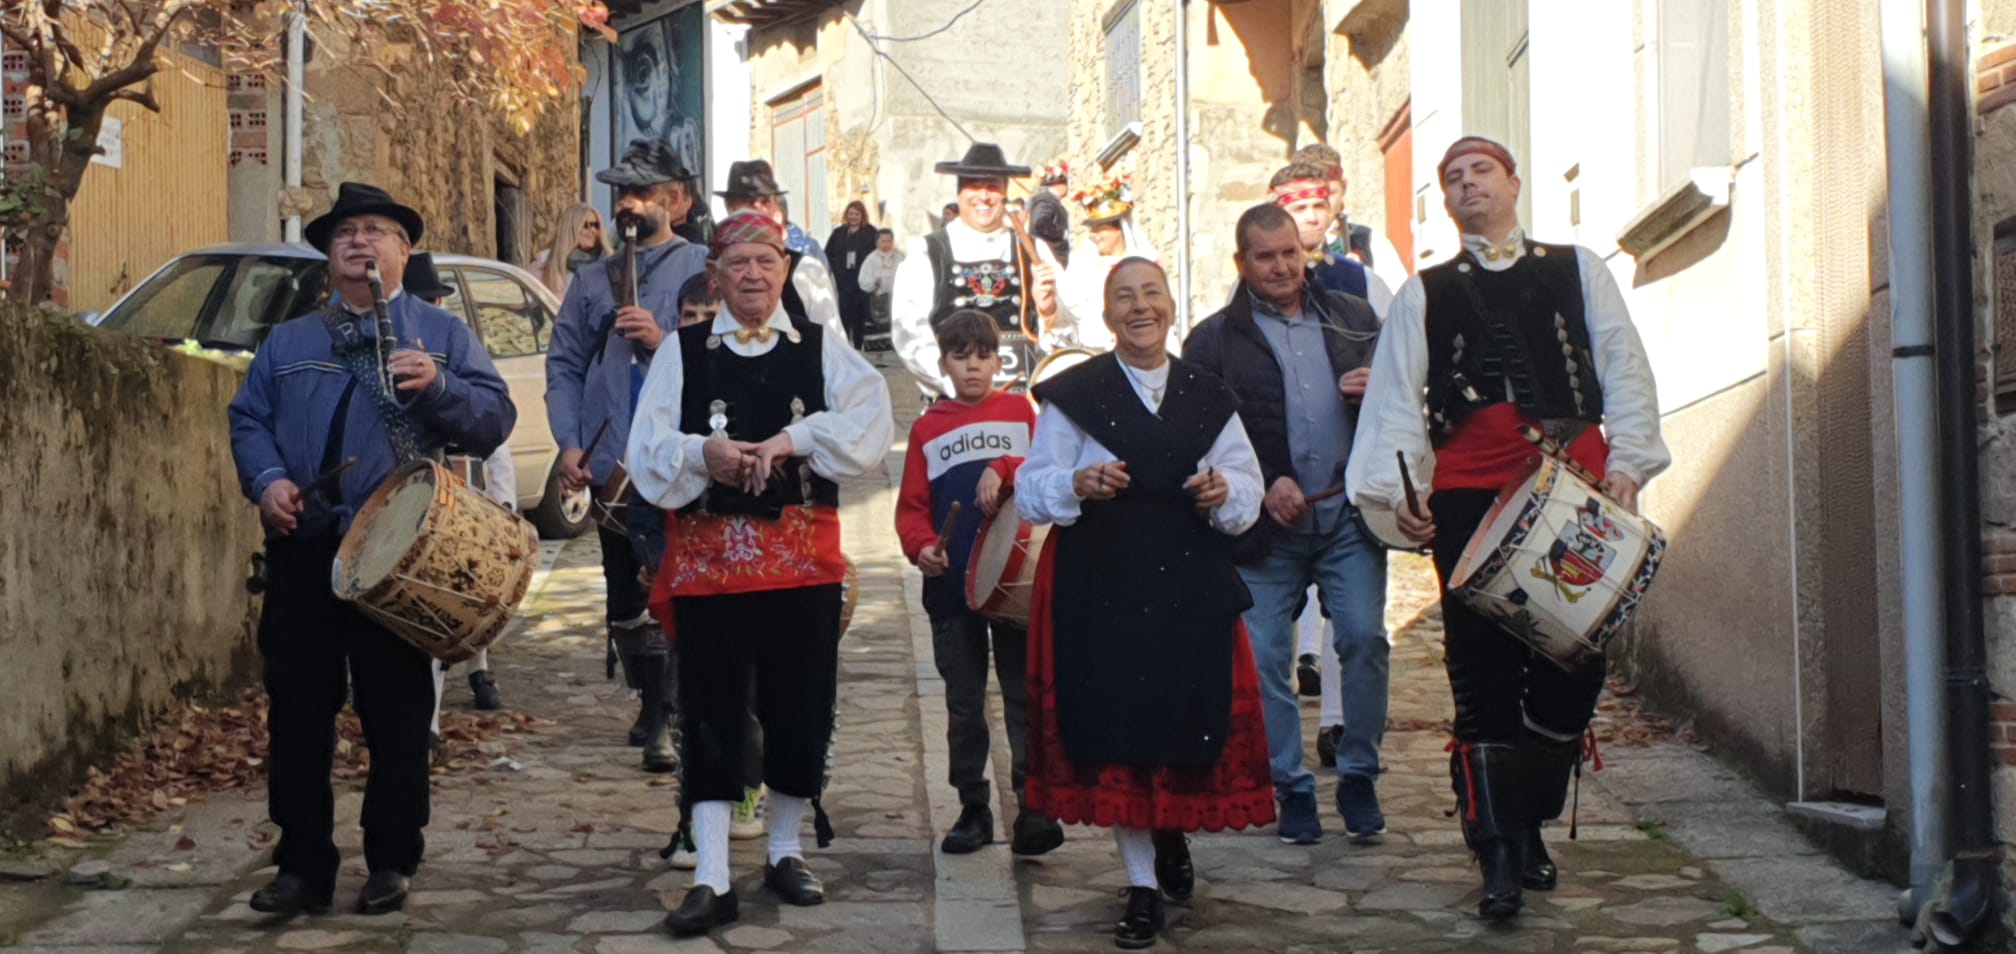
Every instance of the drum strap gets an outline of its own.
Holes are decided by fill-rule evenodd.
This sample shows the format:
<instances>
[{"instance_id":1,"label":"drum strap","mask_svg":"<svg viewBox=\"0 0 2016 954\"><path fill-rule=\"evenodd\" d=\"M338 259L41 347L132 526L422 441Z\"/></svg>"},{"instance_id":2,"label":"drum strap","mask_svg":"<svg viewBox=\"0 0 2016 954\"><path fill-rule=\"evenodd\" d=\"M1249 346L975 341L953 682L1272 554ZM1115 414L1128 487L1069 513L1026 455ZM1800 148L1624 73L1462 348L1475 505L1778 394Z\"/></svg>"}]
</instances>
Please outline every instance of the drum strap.
<instances>
[{"instance_id":1,"label":"drum strap","mask_svg":"<svg viewBox=\"0 0 2016 954\"><path fill-rule=\"evenodd\" d=\"M347 426L347 417L352 398L357 386L357 380L353 375L346 385L340 397L328 431L328 437L320 461L318 473L326 474L336 467L339 462Z\"/></svg>"}]
</instances>

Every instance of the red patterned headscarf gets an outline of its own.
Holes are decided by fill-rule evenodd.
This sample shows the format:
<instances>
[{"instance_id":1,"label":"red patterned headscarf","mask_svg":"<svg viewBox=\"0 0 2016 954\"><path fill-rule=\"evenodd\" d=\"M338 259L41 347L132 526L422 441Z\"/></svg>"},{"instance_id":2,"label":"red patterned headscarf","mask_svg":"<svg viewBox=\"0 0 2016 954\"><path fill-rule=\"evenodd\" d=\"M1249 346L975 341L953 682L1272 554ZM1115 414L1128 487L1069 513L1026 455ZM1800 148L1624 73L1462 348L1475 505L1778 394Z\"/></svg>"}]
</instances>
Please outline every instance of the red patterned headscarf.
<instances>
[{"instance_id":1,"label":"red patterned headscarf","mask_svg":"<svg viewBox=\"0 0 2016 954\"><path fill-rule=\"evenodd\" d=\"M1513 157L1505 146L1487 138L1478 136L1465 136L1452 143L1438 164L1437 171L1438 181L1444 180L1449 166L1461 157L1469 155L1483 155L1497 161L1509 175L1516 175L1517 167Z\"/></svg>"},{"instance_id":2,"label":"red patterned headscarf","mask_svg":"<svg viewBox=\"0 0 2016 954\"><path fill-rule=\"evenodd\" d=\"M786 250L783 228L767 214L753 209L745 209L728 215L716 228L710 248L710 257L717 258L731 245L746 243L753 243L770 245L782 253Z\"/></svg>"},{"instance_id":3,"label":"red patterned headscarf","mask_svg":"<svg viewBox=\"0 0 2016 954\"><path fill-rule=\"evenodd\" d=\"M1328 183L1304 179L1285 183L1278 189L1274 190L1271 198L1274 203L1284 208L1297 202L1313 198L1327 200L1331 191Z\"/></svg>"}]
</instances>

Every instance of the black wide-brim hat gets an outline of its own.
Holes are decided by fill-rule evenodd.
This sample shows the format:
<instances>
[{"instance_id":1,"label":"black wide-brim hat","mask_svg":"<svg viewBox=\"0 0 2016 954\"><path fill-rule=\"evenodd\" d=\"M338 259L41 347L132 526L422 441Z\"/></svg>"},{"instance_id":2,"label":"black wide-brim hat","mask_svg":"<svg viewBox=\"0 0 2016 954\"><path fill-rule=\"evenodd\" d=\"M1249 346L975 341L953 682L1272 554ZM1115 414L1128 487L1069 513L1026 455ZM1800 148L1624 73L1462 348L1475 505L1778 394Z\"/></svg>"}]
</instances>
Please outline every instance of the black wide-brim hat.
<instances>
[{"instance_id":1,"label":"black wide-brim hat","mask_svg":"<svg viewBox=\"0 0 2016 954\"><path fill-rule=\"evenodd\" d=\"M382 189L365 183L345 182L339 186L337 199L329 211L309 222L304 229L304 236L310 245L324 254L328 255L331 234L342 221L361 215L374 214L391 218L404 228L409 243L418 244L424 233L424 221L417 211L396 201Z\"/></svg>"},{"instance_id":2,"label":"black wide-brim hat","mask_svg":"<svg viewBox=\"0 0 2016 954\"><path fill-rule=\"evenodd\" d=\"M975 141L960 160L936 163L935 171L940 174L977 178L1022 178L1031 175L1031 167L1009 164L999 144Z\"/></svg>"},{"instance_id":3,"label":"black wide-brim hat","mask_svg":"<svg viewBox=\"0 0 2016 954\"><path fill-rule=\"evenodd\" d=\"M401 286L404 291L422 299L431 301L455 294L455 289L442 283L430 252L413 252L407 261Z\"/></svg>"},{"instance_id":4,"label":"black wide-brim hat","mask_svg":"<svg viewBox=\"0 0 2016 954\"><path fill-rule=\"evenodd\" d=\"M632 141L621 160L610 168L595 174L596 181L619 188L630 187L642 187L671 182L682 182L693 178L693 173L686 169L677 154L669 144L661 141L640 138Z\"/></svg>"},{"instance_id":5,"label":"black wide-brim hat","mask_svg":"<svg viewBox=\"0 0 2016 954\"><path fill-rule=\"evenodd\" d=\"M716 192L716 196L732 199L753 199L768 196L780 196L788 194L779 187L770 162L760 159L731 162L725 188Z\"/></svg>"}]
</instances>

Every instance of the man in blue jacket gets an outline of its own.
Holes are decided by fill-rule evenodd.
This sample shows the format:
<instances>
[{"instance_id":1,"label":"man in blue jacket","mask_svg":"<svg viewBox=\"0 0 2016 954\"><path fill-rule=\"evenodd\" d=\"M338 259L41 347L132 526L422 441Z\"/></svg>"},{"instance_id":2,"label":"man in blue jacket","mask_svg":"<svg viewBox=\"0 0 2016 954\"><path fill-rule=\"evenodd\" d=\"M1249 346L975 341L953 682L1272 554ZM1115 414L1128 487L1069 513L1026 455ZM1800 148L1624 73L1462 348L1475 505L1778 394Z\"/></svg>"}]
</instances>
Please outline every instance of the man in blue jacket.
<instances>
[{"instance_id":1,"label":"man in blue jacket","mask_svg":"<svg viewBox=\"0 0 2016 954\"><path fill-rule=\"evenodd\" d=\"M562 449L562 489L569 493L592 486L599 495L625 453L638 396L652 360L679 322L679 292L691 276L704 270L707 250L675 234L672 223L686 215L695 198L685 190L692 177L666 143L641 139L633 141L619 164L596 175L597 180L615 187L618 232L635 227L635 256L622 252L582 267L563 299L547 358L546 407L553 435ZM598 529L606 591L606 622L629 685L643 694L639 716L630 733L630 744L644 747L643 768L657 773L678 767L671 734L674 695L669 641L649 615L638 555L627 535L601 525ZM607 424L591 458L584 452ZM632 259L638 274L625 274Z\"/></svg>"},{"instance_id":2,"label":"man in blue jacket","mask_svg":"<svg viewBox=\"0 0 2016 954\"><path fill-rule=\"evenodd\" d=\"M425 848L422 831L429 818L429 724L433 701L430 658L332 595L331 569L342 535L365 500L399 466L454 446L483 457L504 443L517 416L503 379L468 327L446 312L400 291L407 260L425 225L418 214L373 186L344 182L332 211L307 224L306 237L328 257L333 296L326 309L279 325L257 353L229 410L235 462L244 495L258 504L267 533L266 589L257 638L269 700L269 816L282 832L274 857L279 874L249 900L257 911L286 915L328 911L340 860L333 841L334 803L330 777L337 715L351 689L372 757L361 819L369 877L355 907L363 915L400 909ZM366 270L375 261L387 296L393 345L382 353ZM351 457L357 461L325 488L315 480ZM380 361L395 378L388 391Z\"/></svg>"},{"instance_id":3,"label":"man in blue jacket","mask_svg":"<svg viewBox=\"0 0 2016 954\"><path fill-rule=\"evenodd\" d=\"M1263 518L1234 547L1254 605L1244 614L1260 679L1273 778L1281 805L1279 834L1284 843L1315 844L1324 833L1316 810L1314 775L1303 769L1300 713L1289 676L1295 660L1293 617L1307 587L1314 583L1332 623L1343 688L1344 726L1337 752L1337 805L1349 835L1363 839L1386 828L1374 787L1388 704L1389 645L1384 626L1385 556L1342 497L1341 488L1379 325L1364 298L1320 287L1308 267L1296 219L1275 203L1249 209L1239 220L1235 247L1240 281L1228 306L1198 325L1185 340L1184 357L1216 373L1234 391L1268 485Z\"/></svg>"}]
</instances>

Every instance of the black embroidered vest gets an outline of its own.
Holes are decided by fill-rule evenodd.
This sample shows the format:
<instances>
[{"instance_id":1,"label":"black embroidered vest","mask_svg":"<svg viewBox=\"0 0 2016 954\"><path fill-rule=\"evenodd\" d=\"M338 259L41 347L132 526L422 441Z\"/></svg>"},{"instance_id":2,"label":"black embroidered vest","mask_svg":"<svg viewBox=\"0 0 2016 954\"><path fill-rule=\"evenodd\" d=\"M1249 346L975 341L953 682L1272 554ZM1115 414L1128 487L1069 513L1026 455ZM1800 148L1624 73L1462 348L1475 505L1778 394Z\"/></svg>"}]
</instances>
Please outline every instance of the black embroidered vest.
<instances>
[{"instance_id":1,"label":"black embroidered vest","mask_svg":"<svg viewBox=\"0 0 2016 954\"><path fill-rule=\"evenodd\" d=\"M941 228L926 235L926 245L934 279L933 306L927 321L934 335L944 320L956 311L968 309L980 311L993 317L1001 336L1002 372L996 377L996 386L1004 386L1033 370L1033 361L1038 357L1033 340L1023 331L1024 314L1035 305L1026 298L1024 279L1029 270L1019 242L1009 242L1009 258L969 262L957 261L952 252L949 235Z\"/></svg>"},{"instance_id":2,"label":"black embroidered vest","mask_svg":"<svg viewBox=\"0 0 2016 954\"><path fill-rule=\"evenodd\" d=\"M1430 433L1439 446L1476 410L1509 400L1548 423L1551 432L1559 422L1601 423L1604 397L1596 374L1575 247L1526 242L1527 253L1504 271L1485 270L1467 250L1453 260L1421 271L1426 299L1425 325L1429 362L1426 404Z\"/></svg>"},{"instance_id":3,"label":"black embroidered vest","mask_svg":"<svg viewBox=\"0 0 2016 954\"><path fill-rule=\"evenodd\" d=\"M800 339L796 344L780 333L771 351L751 358L736 354L707 322L678 330L683 372L680 428L687 434L710 435L719 423L729 438L754 444L770 438L796 420L826 410L820 325L787 310ZM773 475L763 495L754 497L737 487L716 482L680 512L722 515L747 514L775 520L785 507L810 503L837 507L838 485L810 471L809 457L793 457L783 465L784 475Z\"/></svg>"}]
</instances>

